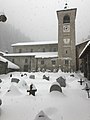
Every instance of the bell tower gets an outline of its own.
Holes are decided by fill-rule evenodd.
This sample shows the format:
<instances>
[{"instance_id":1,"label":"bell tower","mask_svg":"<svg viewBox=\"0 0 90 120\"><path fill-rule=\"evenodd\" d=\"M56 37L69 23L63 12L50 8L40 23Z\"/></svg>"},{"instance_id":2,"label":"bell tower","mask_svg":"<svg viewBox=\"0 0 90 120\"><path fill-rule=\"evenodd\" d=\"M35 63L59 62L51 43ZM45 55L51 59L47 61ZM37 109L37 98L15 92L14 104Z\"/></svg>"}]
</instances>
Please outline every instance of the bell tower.
<instances>
[{"instance_id":1,"label":"bell tower","mask_svg":"<svg viewBox=\"0 0 90 120\"><path fill-rule=\"evenodd\" d=\"M60 68L64 71L75 71L76 69L76 55L75 40L76 42L75 37L75 21L77 8L69 9L67 8L67 4L66 2L64 9L59 11L57 11L58 23L58 64L62 67Z\"/></svg>"}]
</instances>

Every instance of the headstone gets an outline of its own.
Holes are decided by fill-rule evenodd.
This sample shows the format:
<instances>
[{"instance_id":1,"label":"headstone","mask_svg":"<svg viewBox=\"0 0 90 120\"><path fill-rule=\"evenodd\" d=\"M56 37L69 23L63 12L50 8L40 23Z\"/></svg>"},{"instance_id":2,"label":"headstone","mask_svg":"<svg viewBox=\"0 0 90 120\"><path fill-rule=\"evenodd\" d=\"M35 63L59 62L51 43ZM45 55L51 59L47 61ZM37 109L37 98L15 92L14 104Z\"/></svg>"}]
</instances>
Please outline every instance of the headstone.
<instances>
[{"instance_id":1,"label":"headstone","mask_svg":"<svg viewBox=\"0 0 90 120\"><path fill-rule=\"evenodd\" d=\"M74 77L74 74L69 75L72 77Z\"/></svg>"},{"instance_id":2,"label":"headstone","mask_svg":"<svg viewBox=\"0 0 90 120\"><path fill-rule=\"evenodd\" d=\"M85 90L87 93L89 99L90 97L89 92L90 94L90 88L86 82L86 85L84 89L81 90Z\"/></svg>"},{"instance_id":3,"label":"headstone","mask_svg":"<svg viewBox=\"0 0 90 120\"><path fill-rule=\"evenodd\" d=\"M18 83L20 80L17 78L12 78L11 81L12 82Z\"/></svg>"},{"instance_id":4,"label":"headstone","mask_svg":"<svg viewBox=\"0 0 90 120\"><path fill-rule=\"evenodd\" d=\"M6 22L7 18L4 14L2 15L0 15L0 21L5 22Z\"/></svg>"},{"instance_id":5,"label":"headstone","mask_svg":"<svg viewBox=\"0 0 90 120\"><path fill-rule=\"evenodd\" d=\"M49 76L43 75L43 79L45 79L49 81Z\"/></svg>"},{"instance_id":6,"label":"headstone","mask_svg":"<svg viewBox=\"0 0 90 120\"><path fill-rule=\"evenodd\" d=\"M29 78L34 79L35 79L35 75L30 75Z\"/></svg>"},{"instance_id":7,"label":"headstone","mask_svg":"<svg viewBox=\"0 0 90 120\"><path fill-rule=\"evenodd\" d=\"M34 120L52 120L41 110L36 116Z\"/></svg>"},{"instance_id":8,"label":"headstone","mask_svg":"<svg viewBox=\"0 0 90 120\"><path fill-rule=\"evenodd\" d=\"M12 74L10 74L10 77L12 77Z\"/></svg>"},{"instance_id":9,"label":"headstone","mask_svg":"<svg viewBox=\"0 0 90 120\"><path fill-rule=\"evenodd\" d=\"M2 104L2 100L0 98L0 107Z\"/></svg>"},{"instance_id":10,"label":"headstone","mask_svg":"<svg viewBox=\"0 0 90 120\"><path fill-rule=\"evenodd\" d=\"M80 84L81 86L83 82L84 82L81 78L80 81L78 81Z\"/></svg>"},{"instance_id":11,"label":"headstone","mask_svg":"<svg viewBox=\"0 0 90 120\"><path fill-rule=\"evenodd\" d=\"M59 83L61 87L66 87L66 79L65 79L61 76L55 80Z\"/></svg>"},{"instance_id":12,"label":"headstone","mask_svg":"<svg viewBox=\"0 0 90 120\"><path fill-rule=\"evenodd\" d=\"M35 96L35 93L37 90L34 84L31 84L30 86L30 90L28 90L26 91L30 94L28 95L31 95Z\"/></svg>"},{"instance_id":13,"label":"headstone","mask_svg":"<svg viewBox=\"0 0 90 120\"><path fill-rule=\"evenodd\" d=\"M58 91L62 93L62 89L59 83L57 82L53 82L53 83L50 88L50 92L54 91Z\"/></svg>"},{"instance_id":14,"label":"headstone","mask_svg":"<svg viewBox=\"0 0 90 120\"><path fill-rule=\"evenodd\" d=\"M2 82L1 78L0 80L0 84Z\"/></svg>"}]
</instances>

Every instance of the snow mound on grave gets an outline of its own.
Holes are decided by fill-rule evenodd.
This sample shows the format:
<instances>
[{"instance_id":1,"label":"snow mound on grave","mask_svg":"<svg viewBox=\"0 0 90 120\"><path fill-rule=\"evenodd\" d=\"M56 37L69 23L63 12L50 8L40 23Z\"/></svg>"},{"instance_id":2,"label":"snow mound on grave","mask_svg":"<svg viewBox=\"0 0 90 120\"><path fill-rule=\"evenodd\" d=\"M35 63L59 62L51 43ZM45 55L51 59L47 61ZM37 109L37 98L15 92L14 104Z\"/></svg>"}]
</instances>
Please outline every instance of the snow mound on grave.
<instances>
[{"instance_id":1,"label":"snow mound on grave","mask_svg":"<svg viewBox=\"0 0 90 120\"><path fill-rule=\"evenodd\" d=\"M71 76L67 76L66 79L66 83L71 83L76 80L78 79L76 78Z\"/></svg>"},{"instance_id":2,"label":"snow mound on grave","mask_svg":"<svg viewBox=\"0 0 90 120\"><path fill-rule=\"evenodd\" d=\"M40 111L36 116L34 120L52 120L42 111Z\"/></svg>"},{"instance_id":3,"label":"snow mound on grave","mask_svg":"<svg viewBox=\"0 0 90 120\"><path fill-rule=\"evenodd\" d=\"M18 84L18 87L22 89L28 89L29 86L28 86L26 81L25 80L21 80Z\"/></svg>"},{"instance_id":4,"label":"snow mound on grave","mask_svg":"<svg viewBox=\"0 0 90 120\"><path fill-rule=\"evenodd\" d=\"M21 92L25 94L27 94L27 89L28 91L29 87L26 81L24 80L22 80L18 83L18 87L20 91Z\"/></svg>"},{"instance_id":5,"label":"snow mound on grave","mask_svg":"<svg viewBox=\"0 0 90 120\"><path fill-rule=\"evenodd\" d=\"M9 89L6 94L7 95L21 95L21 93L18 88L15 84L11 84L10 88Z\"/></svg>"},{"instance_id":6,"label":"snow mound on grave","mask_svg":"<svg viewBox=\"0 0 90 120\"><path fill-rule=\"evenodd\" d=\"M82 89L84 85L84 82L83 85L80 85L79 81L78 83L78 79L75 79L75 80L70 83L69 82L69 87L72 89Z\"/></svg>"}]
</instances>

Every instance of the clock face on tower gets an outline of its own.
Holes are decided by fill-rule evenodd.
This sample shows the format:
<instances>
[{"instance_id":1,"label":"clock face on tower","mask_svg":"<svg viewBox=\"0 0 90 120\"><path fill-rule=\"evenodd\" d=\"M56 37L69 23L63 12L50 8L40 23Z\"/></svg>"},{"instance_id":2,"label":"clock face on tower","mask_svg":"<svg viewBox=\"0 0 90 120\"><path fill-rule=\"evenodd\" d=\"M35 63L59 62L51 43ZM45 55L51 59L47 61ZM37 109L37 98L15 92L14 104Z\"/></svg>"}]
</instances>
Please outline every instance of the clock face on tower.
<instances>
[{"instance_id":1,"label":"clock face on tower","mask_svg":"<svg viewBox=\"0 0 90 120\"><path fill-rule=\"evenodd\" d=\"M63 25L63 32L70 32L70 25Z\"/></svg>"}]
</instances>

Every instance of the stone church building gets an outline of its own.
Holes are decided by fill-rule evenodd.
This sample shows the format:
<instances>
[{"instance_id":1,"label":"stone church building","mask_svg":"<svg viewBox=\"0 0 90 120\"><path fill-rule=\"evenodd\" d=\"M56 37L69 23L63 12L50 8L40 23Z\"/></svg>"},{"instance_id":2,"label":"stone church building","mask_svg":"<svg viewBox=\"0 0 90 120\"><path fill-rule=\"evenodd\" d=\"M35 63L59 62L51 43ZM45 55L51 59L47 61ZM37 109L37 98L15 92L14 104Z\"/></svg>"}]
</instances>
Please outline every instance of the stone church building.
<instances>
[{"instance_id":1,"label":"stone church building","mask_svg":"<svg viewBox=\"0 0 90 120\"><path fill-rule=\"evenodd\" d=\"M65 8L65 9L57 11L56 13L57 13L58 31L58 41L50 41L34 42L30 42L20 43L12 44L13 52L12 54L5 54L5 57L10 60L14 63L18 65L19 66L21 71L30 71L47 70L52 70L56 69L61 68L62 71L68 71L66 72L72 71L76 71L76 55L75 30L75 21L77 9L76 8L70 9Z\"/></svg>"}]
</instances>

